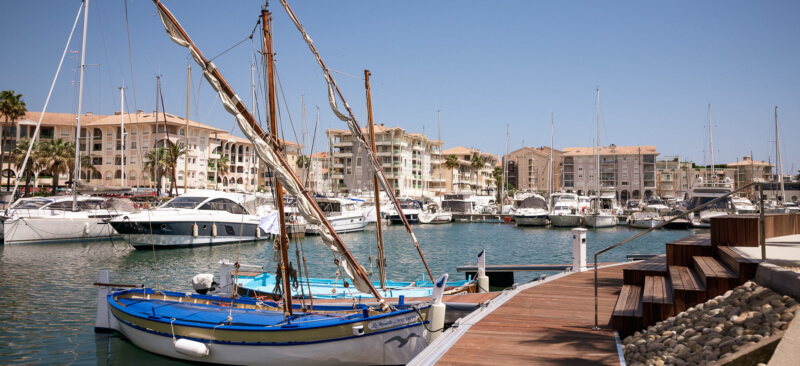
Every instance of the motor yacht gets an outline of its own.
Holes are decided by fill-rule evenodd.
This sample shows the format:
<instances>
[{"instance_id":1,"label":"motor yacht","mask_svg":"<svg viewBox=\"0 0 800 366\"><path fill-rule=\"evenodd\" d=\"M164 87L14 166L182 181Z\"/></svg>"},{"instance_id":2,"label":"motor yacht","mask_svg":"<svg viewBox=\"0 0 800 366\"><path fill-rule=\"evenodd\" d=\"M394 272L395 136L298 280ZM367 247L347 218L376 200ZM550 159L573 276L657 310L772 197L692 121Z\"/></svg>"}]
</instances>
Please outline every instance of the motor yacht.
<instances>
[{"instance_id":1,"label":"motor yacht","mask_svg":"<svg viewBox=\"0 0 800 366\"><path fill-rule=\"evenodd\" d=\"M616 215L618 208L616 205L615 191L613 187L602 187L598 196L592 196L589 208L588 207L584 216L584 222L586 226L595 228L612 227L618 225L618 219Z\"/></svg>"},{"instance_id":2,"label":"motor yacht","mask_svg":"<svg viewBox=\"0 0 800 366\"><path fill-rule=\"evenodd\" d=\"M737 215L738 214L753 214L758 213L758 210L754 204L750 200L745 197L738 196L736 197L732 197L732 201L733 207Z\"/></svg>"},{"instance_id":3,"label":"motor yacht","mask_svg":"<svg viewBox=\"0 0 800 366\"><path fill-rule=\"evenodd\" d=\"M452 221L452 213L442 210L439 205L434 202L428 204L427 208L419 214L419 222L425 224L437 224L448 223Z\"/></svg>"},{"instance_id":4,"label":"motor yacht","mask_svg":"<svg viewBox=\"0 0 800 366\"><path fill-rule=\"evenodd\" d=\"M650 228L655 227L665 222L665 219L660 215L658 211L646 210L647 211L636 212L632 213L628 216L626 221L628 226L636 228L643 228L647 229Z\"/></svg>"},{"instance_id":5,"label":"motor yacht","mask_svg":"<svg viewBox=\"0 0 800 366\"><path fill-rule=\"evenodd\" d=\"M733 191L732 183L730 178L726 178L722 183L716 182L705 182L701 176L698 180L687 193L687 210L692 210L715 199L725 195ZM709 206L698 212L690 213L688 217L692 227L707 228L711 227L711 218L733 214L734 210L731 197L719 201L714 204Z\"/></svg>"},{"instance_id":6,"label":"motor yacht","mask_svg":"<svg viewBox=\"0 0 800 366\"><path fill-rule=\"evenodd\" d=\"M105 239L116 236L117 232L104 220L127 213L134 210L132 204L124 204L125 201L89 196L57 196L55 197L32 197L19 199L6 210L3 221L4 244L34 243L43 243ZM73 210L73 200L77 201Z\"/></svg>"},{"instance_id":7,"label":"motor yacht","mask_svg":"<svg viewBox=\"0 0 800 366\"><path fill-rule=\"evenodd\" d=\"M549 210L546 200L541 195L533 194L521 202L519 207L514 215L514 219L517 226L544 226L550 223L548 218Z\"/></svg>"},{"instance_id":8,"label":"motor yacht","mask_svg":"<svg viewBox=\"0 0 800 366\"><path fill-rule=\"evenodd\" d=\"M188 193L174 198L152 210L144 210L136 213L121 215L108 221L133 247L138 249L157 248L190 247L251 242L266 239L267 235L259 226L260 217L252 214L241 204L245 202L245 195L208 190Z\"/></svg>"},{"instance_id":9,"label":"motor yacht","mask_svg":"<svg viewBox=\"0 0 800 366\"><path fill-rule=\"evenodd\" d=\"M316 197L315 201L327 218L334 230L338 233L343 233L363 231L367 225L367 221L364 215L363 209L359 206L361 202L349 199L339 198ZM306 234L318 235L319 233L317 225L308 224L306 227Z\"/></svg>"},{"instance_id":10,"label":"motor yacht","mask_svg":"<svg viewBox=\"0 0 800 366\"><path fill-rule=\"evenodd\" d=\"M408 223L413 224L419 223L419 215L423 210L423 206L422 202L408 197L399 197L397 200ZM393 206L386 211L386 217L390 222L392 224L402 224L403 220L395 207Z\"/></svg>"},{"instance_id":11,"label":"motor yacht","mask_svg":"<svg viewBox=\"0 0 800 366\"><path fill-rule=\"evenodd\" d=\"M552 205L553 209L548 215L551 225L557 227L576 227L583 224L583 218L578 207L578 196L573 193L555 193L551 195Z\"/></svg>"}]
</instances>

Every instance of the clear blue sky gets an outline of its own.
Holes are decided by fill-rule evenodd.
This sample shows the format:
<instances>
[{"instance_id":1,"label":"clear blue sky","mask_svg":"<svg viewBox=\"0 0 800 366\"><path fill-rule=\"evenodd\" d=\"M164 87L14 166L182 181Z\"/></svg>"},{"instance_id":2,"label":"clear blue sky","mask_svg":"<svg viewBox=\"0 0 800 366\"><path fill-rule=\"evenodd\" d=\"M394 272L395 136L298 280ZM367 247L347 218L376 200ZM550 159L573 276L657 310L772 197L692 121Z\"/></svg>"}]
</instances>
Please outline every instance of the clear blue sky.
<instances>
[{"instance_id":1,"label":"clear blue sky","mask_svg":"<svg viewBox=\"0 0 800 366\"><path fill-rule=\"evenodd\" d=\"M436 138L436 110L441 110L441 129L446 148L462 145L497 154L505 150L506 123L511 127L510 149L550 144L550 113L555 113L555 148L592 145L595 134L595 88L601 88L601 145L656 145L662 155L679 155L700 164L708 160L707 104L711 103L715 162L731 163L752 151L756 160L775 160L773 107L778 106L785 172L800 169L800 26L800 1L680 1L676 2L602 1L535 2L531 1L295 1L291 4L331 69L361 77L364 69L371 69L375 121L400 127ZM30 111L40 111L80 3L75 0L51 1L5 1L0 4L1 33L0 89L22 93ZM155 75L161 74L166 107L169 112L185 116L187 50L168 40L151 0L127 1L137 109L155 110ZM87 58L87 67L84 110L107 115L119 109L119 85L132 86L124 1L93 1L90 7ZM272 0L277 66L289 112L299 130L301 95L305 94L309 124L313 127L316 106L321 107L320 128L345 128L329 110L322 73L277 0ZM247 37L255 25L262 2L164 1L209 59ZM231 131L232 121L193 65L191 119ZM255 57L249 40L214 61L245 102L250 102L250 65ZM66 60L48 112L77 112L76 60ZM363 80L334 73L362 126L366 123ZM286 139L294 140L285 105L280 101ZM80 50L80 25L69 50ZM133 95L128 97L129 108L134 109Z\"/></svg>"}]
</instances>

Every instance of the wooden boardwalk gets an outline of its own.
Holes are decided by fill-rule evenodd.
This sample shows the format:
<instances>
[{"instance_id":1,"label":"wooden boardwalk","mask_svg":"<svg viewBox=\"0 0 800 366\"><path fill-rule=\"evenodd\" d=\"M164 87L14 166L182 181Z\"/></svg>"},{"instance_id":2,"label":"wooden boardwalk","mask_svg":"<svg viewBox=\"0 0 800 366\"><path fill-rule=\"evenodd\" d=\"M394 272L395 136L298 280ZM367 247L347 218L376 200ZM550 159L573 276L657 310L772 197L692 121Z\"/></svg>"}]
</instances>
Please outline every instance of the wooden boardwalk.
<instances>
[{"instance_id":1,"label":"wooden boardwalk","mask_svg":"<svg viewBox=\"0 0 800 366\"><path fill-rule=\"evenodd\" d=\"M514 365L620 365L613 331L609 328L611 315L623 282L623 269L631 265L626 264L600 269L598 274L599 323L603 330L597 331L592 330L594 323L594 271L589 271L571 274L522 291L474 325L438 360L438 365Z\"/></svg>"}]
</instances>

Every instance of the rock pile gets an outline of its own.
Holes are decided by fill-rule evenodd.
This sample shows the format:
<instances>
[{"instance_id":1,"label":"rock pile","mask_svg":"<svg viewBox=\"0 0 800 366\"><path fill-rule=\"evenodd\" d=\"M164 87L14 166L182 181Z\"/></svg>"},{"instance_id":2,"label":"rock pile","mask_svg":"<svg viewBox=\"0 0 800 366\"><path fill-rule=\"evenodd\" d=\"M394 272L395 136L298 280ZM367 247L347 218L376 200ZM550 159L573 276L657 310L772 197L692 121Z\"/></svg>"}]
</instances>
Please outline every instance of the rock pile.
<instances>
[{"instance_id":1,"label":"rock pile","mask_svg":"<svg viewBox=\"0 0 800 366\"><path fill-rule=\"evenodd\" d=\"M730 356L741 347L758 342L779 330L785 330L800 308L800 304L789 296L781 296L769 289L750 281L743 285L667 319L625 338L621 343L627 365L704 365Z\"/></svg>"}]
</instances>

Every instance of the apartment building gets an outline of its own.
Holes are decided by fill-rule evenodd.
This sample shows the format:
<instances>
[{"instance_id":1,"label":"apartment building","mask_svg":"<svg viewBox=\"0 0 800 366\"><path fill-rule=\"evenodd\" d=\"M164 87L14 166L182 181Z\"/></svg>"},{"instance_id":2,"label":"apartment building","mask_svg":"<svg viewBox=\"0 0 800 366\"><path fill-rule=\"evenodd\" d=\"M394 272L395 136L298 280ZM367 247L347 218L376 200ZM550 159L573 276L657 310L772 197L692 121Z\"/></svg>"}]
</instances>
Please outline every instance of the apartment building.
<instances>
[{"instance_id":1,"label":"apartment building","mask_svg":"<svg viewBox=\"0 0 800 366\"><path fill-rule=\"evenodd\" d=\"M442 194L441 181L432 171L432 167L440 162L442 142L428 139L425 135L418 133L409 133L399 127L388 127L381 124L375 126L375 140L378 160L391 186L397 195L415 197L429 196ZM331 129L326 132L329 142L332 159L330 170L330 186L334 192L370 192L373 188L373 174L366 160L368 158L365 147L355 141L350 131ZM364 128L361 133L368 134L368 129Z\"/></svg>"},{"instance_id":2,"label":"apartment building","mask_svg":"<svg viewBox=\"0 0 800 366\"><path fill-rule=\"evenodd\" d=\"M656 173L657 195L662 198L674 198L683 197L694 181L690 177L694 172L694 164L689 161L682 161L680 156L666 156L665 158L656 162Z\"/></svg>"},{"instance_id":3,"label":"apartment building","mask_svg":"<svg viewBox=\"0 0 800 366\"><path fill-rule=\"evenodd\" d=\"M81 118L80 154L87 154L94 169L82 172L82 180L95 184L107 186L127 186L137 188L155 188L155 178L145 168L147 152L153 148L177 144L186 145L186 154L175 163L176 185L181 192L183 188L202 188L232 190L254 190L258 169L249 140L230 135L223 130L193 121L188 121L188 129L186 119L169 113L148 113L138 111L134 113L107 115L95 115L88 113ZM59 138L68 141L74 141L77 124L76 114L46 113L42 120L40 140ZM28 112L23 118L16 122L12 131L18 140L32 136L41 112ZM35 172L34 186L52 186L52 179L47 172ZM222 156L227 157L229 167L228 172L217 176L217 162ZM172 176L160 177L165 187L172 181ZM10 169L15 177L18 168L7 164L5 169ZM60 184L71 179L64 173L59 178ZM124 121L125 126L124 145L121 125Z\"/></svg>"},{"instance_id":4,"label":"apartment building","mask_svg":"<svg viewBox=\"0 0 800 366\"><path fill-rule=\"evenodd\" d=\"M537 192L541 194L546 193L548 186L548 178L552 171L552 186L554 191L559 189L562 185L562 173L561 159L562 151L554 149L552 150L553 168L551 169L549 164L550 160L551 151L550 147L524 147L503 156L502 166L506 169L506 175L508 183L518 190Z\"/></svg>"},{"instance_id":5,"label":"apartment building","mask_svg":"<svg viewBox=\"0 0 800 366\"><path fill-rule=\"evenodd\" d=\"M488 153L484 153L477 149L458 146L441 152L441 163L434 167L433 176L442 176L444 185L443 192L469 192L486 194L490 194L496 191L497 186L492 174L494 167L498 166L499 162L499 157ZM447 167L447 161L449 156L455 156L458 163L458 167ZM477 170L472 167L472 159L476 156L480 157L483 163Z\"/></svg>"},{"instance_id":6,"label":"apartment building","mask_svg":"<svg viewBox=\"0 0 800 366\"><path fill-rule=\"evenodd\" d=\"M632 199L641 199L657 194L655 162L658 154L655 146L617 146L613 144L609 146L603 146L599 148L599 173L597 170L596 147L572 147L563 149L563 191L577 193L581 195L591 195L598 191L595 177L599 177L600 185L606 187L614 186L617 193L617 198L622 202Z\"/></svg>"}]
</instances>

